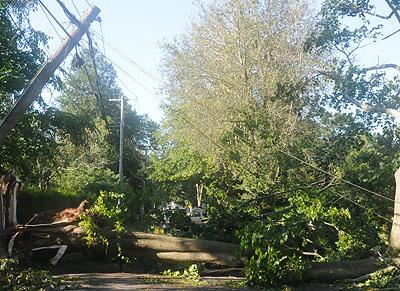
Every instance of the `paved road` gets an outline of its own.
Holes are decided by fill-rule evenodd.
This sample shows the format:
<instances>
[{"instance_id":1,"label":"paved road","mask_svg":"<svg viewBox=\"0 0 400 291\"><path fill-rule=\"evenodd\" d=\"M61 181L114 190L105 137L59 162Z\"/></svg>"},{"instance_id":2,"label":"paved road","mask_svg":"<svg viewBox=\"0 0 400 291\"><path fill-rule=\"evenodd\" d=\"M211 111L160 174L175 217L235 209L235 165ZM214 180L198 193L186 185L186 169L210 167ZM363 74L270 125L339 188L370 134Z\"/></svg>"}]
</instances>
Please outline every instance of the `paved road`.
<instances>
[{"instance_id":1,"label":"paved road","mask_svg":"<svg viewBox=\"0 0 400 291\"><path fill-rule=\"evenodd\" d=\"M86 273L82 274L66 274L65 276L70 277L81 285L73 290L94 290L98 291L123 290L198 290L214 290L218 291L233 290L251 290L247 288L234 288L226 287L228 281L232 282L240 280L236 278L224 277L212 278L208 277L203 279L207 282L206 283L202 283L198 286L195 284L188 285L187 282L180 280L164 276L143 274L121 273Z\"/></svg>"}]
</instances>

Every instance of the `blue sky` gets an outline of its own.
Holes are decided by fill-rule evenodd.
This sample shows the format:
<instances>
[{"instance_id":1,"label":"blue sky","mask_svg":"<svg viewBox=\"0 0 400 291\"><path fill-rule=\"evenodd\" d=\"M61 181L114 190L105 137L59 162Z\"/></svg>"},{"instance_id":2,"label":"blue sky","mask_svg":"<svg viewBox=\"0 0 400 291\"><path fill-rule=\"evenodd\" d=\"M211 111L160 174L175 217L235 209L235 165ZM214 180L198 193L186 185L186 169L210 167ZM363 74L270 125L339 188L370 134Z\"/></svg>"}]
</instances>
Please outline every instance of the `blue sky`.
<instances>
[{"instance_id":1,"label":"blue sky","mask_svg":"<svg viewBox=\"0 0 400 291\"><path fill-rule=\"evenodd\" d=\"M162 80L159 70L160 64L163 54L159 44L172 39L183 32L196 12L197 6L190 0L95 0L87 2L92 3L101 9L102 26L104 38L115 46L132 60ZM129 90L120 84L131 105L141 114L148 114L154 121L161 121L162 113L159 108L160 102L160 84L151 79L106 46L105 51L107 57L120 66L139 82L143 85L138 84L120 70L116 68L119 77ZM48 44L51 52L58 46L61 41L47 20L41 8L32 14L31 21L34 27L53 37ZM45 5L52 11L57 18L64 22L66 27L68 27L67 19L60 7L55 0L42 0ZM84 11L89 7L85 0L73 0L80 12ZM75 15L78 14L70 0L62 0ZM91 28L100 33L100 27L96 21ZM61 36L65 37L61 30L57 28ZM102 44L98 41L98 46L102 49Z\"/></svg>"},{"instance_id":2,"label":"blue sky","mask_svg":"<svg viewBox=\"0 0 400 291\"><path fill-rule=\"evenodd\" d=\"M184 33L190 22L197 14L198 6L191 0L96 0L92 1L80 0L73 0L80 13L89 8L87 2L92 3L102 9L101 14L104 38L115 46L132 60L162 80L159 69L163 54L160 44ZM106 46L104 51L108 57L141 84L134 81L118 68L116 68L119 77L122 82L120 86L129 100L130 104L141 114L147 114L154 120L159 122L162 118L162 112L159 108L160 102L160 84L144 74ZM358 57L359 62L369 66L386 63L400 63L399 33L385 41L368 45L359 52ZM53 37L49 43L49 48L52 52L59 44L60 40L44 15L41 8L31 16L32 25L38 29ZM55 0L42 0L53 13L68 26L67 18ZM386 23L384 34L388 34L399 28L398 23L393 19ZM380 12L385 13L385 6L383 0L374 0L370 2L378 5ZM73 5L71 0L62 0L74 14L78 14ZM95 22L91 28L100 33L100 26ZM57 28L60 34L65 37L61 30ZM99 47L102 48L102 43L98 42Z\"/></svg>"}]
</instances>

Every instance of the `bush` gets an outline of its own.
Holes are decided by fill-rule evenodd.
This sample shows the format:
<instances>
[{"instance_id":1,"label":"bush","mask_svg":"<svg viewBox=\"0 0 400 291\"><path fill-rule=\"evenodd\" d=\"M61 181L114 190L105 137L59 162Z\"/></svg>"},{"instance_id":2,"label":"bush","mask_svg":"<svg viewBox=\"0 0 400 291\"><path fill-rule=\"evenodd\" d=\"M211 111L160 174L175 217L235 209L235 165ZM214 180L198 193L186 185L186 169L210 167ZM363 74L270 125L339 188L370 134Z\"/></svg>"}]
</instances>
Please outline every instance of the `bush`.
<instances>
[{"instance_id":1,"label":"bush","mask_svg":"<svg viewBox=\"0 0 400 291\"><path fill-rule=\"evenodd\" d=\"M291 205L281 208L248 223L241 232L241 245L244 251L254 254L246 261L247 269L246 278L249 285L271 285L294 282L300 279L311 261L331 261L339 259L350 259L356 256L360 257L363 253L367 256L369 246L362 242L356 227L352 224L351 215L348 209L335 207L330 203L324 202L324 196L319 193L294 193L288 200Z\"/></svg>"},{"instance_id":2,"label":"bush","mask_svg":"<svg viewBox=\"0 0 400 291\"><path fill-rule=\"evenodd\" d=\"M22 269L15 260L4 259L0 261L0 290L11 290L26 291L30 290L34 291L55 290L60 290L60 286L62 285L63 281L62 279L55 279L46 271L31 269Z\"/></svg>"},{"instance_id":3,"label":"bush","mask_svg":"<svg viewBox=\"0 0 400 291\"><path fill-rule=\"evenodd\" d=\"M110 240L110 236L116 237L116 248L112 249L111 251L112 256L117 255L118 259L125 259L122 253L122 249L120 244L120 240L122 236L126 231L124 227L127 217L127 210L124 203L126 203L124 194L111 192L101 191L99 196L93 206L82 215L80 225L85 228L88 247L101 243L105 248L105 254L109 255Z\"/></svg>"}]
</instances>

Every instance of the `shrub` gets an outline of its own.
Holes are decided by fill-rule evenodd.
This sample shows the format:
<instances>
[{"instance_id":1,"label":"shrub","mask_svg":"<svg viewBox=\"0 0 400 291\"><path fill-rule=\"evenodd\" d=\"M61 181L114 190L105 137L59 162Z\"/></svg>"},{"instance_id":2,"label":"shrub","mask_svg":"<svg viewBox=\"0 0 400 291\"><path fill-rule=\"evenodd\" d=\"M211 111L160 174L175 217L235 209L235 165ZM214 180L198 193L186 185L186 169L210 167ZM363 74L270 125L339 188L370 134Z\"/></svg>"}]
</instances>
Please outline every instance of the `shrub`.
<instances>
[{"instance_id":1,"label":"shrub","mask_svg":"<svg viewBox=\"0 0 400 291\"><path fill-rule=\"evenodd\" d=\"M294 282L300 279L311 261L330 261L340 259L350 259L354 255L359 256L368 252L368 246L362 242L351 220L351 215L348 209L335 207L330 203L325 203L322 195L318 193L294 193L288 200L290 205L282 208L249 222L241 232L241 245L244 251L253 253L247 261L247 271L246 278L249 285L271 285Z\"/></svg>"},{"instance_id":2,"label":"shrub","mask_svg":"<svg viewBox=\"0 0 400 291\"><path fill-rule=\"evenodd\" d=\"M86 239L89 247L101 243L105 248L105 254L108 255L110 246L114 247L110 242L111 237L115 237L116 244L111 253L112 255L116 254L119 259L123 260L127 259L123 255L120 241L125 231L124 225L127 218L127 210L124 203L126 203L124 194L111 192L101 191L99 196L93 206L82 215L80 225L86 229Z\"/></svg>"},{"instance_id":3,"label":"shrub","mask_svg":"<svg viewBox=\"0 0 400 291\"><path fill-rule=\"evenodd\" d=\"M55 279L46 271L31 269L22 269L15 260L4 259L0 261L0 290L11 290L26 291L30 290L34 291L55 290L60 290L60 288L63 283L63 279Z\"/></svg>"}]
</instances>

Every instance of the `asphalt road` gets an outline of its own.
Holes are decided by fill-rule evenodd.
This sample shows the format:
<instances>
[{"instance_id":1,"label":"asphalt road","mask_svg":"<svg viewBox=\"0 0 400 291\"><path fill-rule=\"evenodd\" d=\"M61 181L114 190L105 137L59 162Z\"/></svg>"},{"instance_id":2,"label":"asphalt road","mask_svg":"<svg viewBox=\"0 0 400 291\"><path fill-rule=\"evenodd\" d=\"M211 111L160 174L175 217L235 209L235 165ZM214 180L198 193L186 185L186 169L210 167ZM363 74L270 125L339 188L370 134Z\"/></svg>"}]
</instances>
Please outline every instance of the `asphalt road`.
<instances>
[{"instance_id":1,"label":"asphalt road","mask_svg":"<svg viewBox=\"0 0 400 291\"><path fill-rule=\"evenodd\" d=\"M96 290L100 291L119 290L216 290L220 291L225 290L251 290L247 288L242 288L226 287L239 282L241 280L237 278L227 277L209 277L203 278L202 282L198 284L165 276L144 274L120 273L85 273L81 274L68 274L62 275L72 278L73 285L77 286L79 283L79 287L68 288L68 290Z\"/></svg>"}]
</instances>

